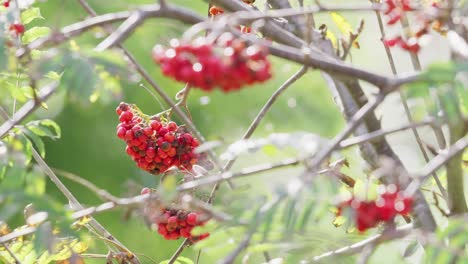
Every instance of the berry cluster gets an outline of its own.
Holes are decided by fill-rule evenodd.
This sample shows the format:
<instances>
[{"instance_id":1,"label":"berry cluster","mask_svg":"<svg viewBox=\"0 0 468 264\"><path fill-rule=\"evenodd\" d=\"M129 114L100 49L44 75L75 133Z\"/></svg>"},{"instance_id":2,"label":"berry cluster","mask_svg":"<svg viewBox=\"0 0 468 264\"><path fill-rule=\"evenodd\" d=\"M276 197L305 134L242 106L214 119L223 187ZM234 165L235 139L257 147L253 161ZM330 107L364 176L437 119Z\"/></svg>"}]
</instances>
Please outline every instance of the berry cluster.
<instances>
[{"instance_id":1,"label":"berry cluster","mask_svg":"<svg viewBox=\"0 0 468 264\"><path fill-rule=\"evenodd\" d=\"M153 57L155 61L160 64L164 75L169 76L179 81L184 82L207 91L212 91L215 87L219 87L225 92L240 89L243 85L247 85L268 80L271 76L270 69L270 64L267 58L267 51L259 45L252 45L246 46L246 42L235 38L231 33L223 33L213 43L206 38L201 37L189 43L185 43L174 40L170 41L171 47L167 49L157 44L153 50Z\"/></svg>"},{"instance_id":2,"label":"berry cluster","mask_svg":"<svg viewBox=\"0 0 468 264\"><path fill-rule=\"evenodd\" d=\"M19 23L12 23L14 24L10 24L10 25L8 28L9 31L13 33L14 36L18 36L22 35L25 31L25 28L23 24ZM1 4L6 8L8 8L10 5L11 0L6 0ZM10 44L11 46L11 43Z\"/></svg>"},{"instance_id":3,"label":"berry cluster","mask_svg":"<svg viewBox=\"0 0 468 264\"><path fill-rule=\"evenodd\" d=\"M430 17L426 16L422 16L420 19L422 25L420 25L418 31L412 32L405 38L401 36L397 36L384 40L384 44L389 47L398 46L403 49L413 53L418 53L421 47L420 44L420 38L428 34L431 27L435 30L441 32L441 21L437 19ZM410 0L385 0L386 8L384 14L388 17L387 24L389 25L393 25L399 21L400 21L405 12L414 11L416 6L412 4ZM432 2L429 8L435 9L439 8L440 4L436 2Z\"/></svg>"},{"instance_id":4,"label":"berry cluster","mask_svg":"<svg viewBox=\"0 0 468 264\"><path fill-rule=\"evenodd\" d=\"M179 126L174 122L169 122L156 116L150 117L142 113L136 106L121 102L116 111L119 116L120 123L117 127L117 136L121 139L125 140L127 144L126 151L129 156L132 157L139 167L144 170L156 175L164 172L174 165L182 170L191 170L192 166L197 162L197 157L193 150L200 144L197 140L181 126Z\"/></svg>"},{"instance_id":5,"label":"berry cluster","mask_svg":"<svg viewBox=\"0 0 468 264\"><path fill-rule=\"evenodd\" d=\"M158 233L162 235L166 240L176 240L181 237L186 238L193 242L199 241L208 237L209 233L202 234L198 236L193 236L191 233L193 228L197 226L203 226L206 222L206 220L201 220L201 214L194 212L189 212L182 210L173 209L167 208L161 208L160 211L155 214L155 212L144 212L148 215L151 215L151 220L157 227ZM144 188L141 192L141 194L149 193L152 191L148 188Z\"/></svg>"},{"instance_id":6,"label":"berry cluster","mask_svg":"<svg viewBox=\"0 0 468 264\"><path fill-rule=\"evenodd\" d=\"M374 227L381 222L391 222L398 214L403 215L409 214L412 209L413 198L409 197L404 197L401 192L391 188L387 188L385 192L381 194L377 200L373 201L362 201L354 197L351 199L344 202L339 205L337 215L341 215L342 211L346 208L350 208L354 214L357 229L361 232L363 232L368 229Z\"/></svg>"}]
</instances>

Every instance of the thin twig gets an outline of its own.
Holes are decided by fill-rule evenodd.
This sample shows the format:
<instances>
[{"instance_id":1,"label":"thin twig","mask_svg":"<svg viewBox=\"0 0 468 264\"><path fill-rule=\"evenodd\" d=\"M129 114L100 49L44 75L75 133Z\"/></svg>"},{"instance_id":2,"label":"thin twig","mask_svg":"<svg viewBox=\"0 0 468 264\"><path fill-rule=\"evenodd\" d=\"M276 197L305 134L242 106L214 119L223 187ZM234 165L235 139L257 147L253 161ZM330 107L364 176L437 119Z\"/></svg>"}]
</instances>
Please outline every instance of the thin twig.
<instances>
[{"instance_id":1,"label":"thin twig","mask_svg":"<svg viewBox=\"0 0 468 264\"><path fill-rule=\"evenodd\" d=\"M32 147L32 154L34 158L45 174L48 175L51 180L69 201L72 208L72 210L80 210L85 209L80 203L68 189L60 180L53 171L42 158L38 152ZM142 263L138 259L136 255L134 254L120 242L107 230L96 220L91 216L89 224L101 234L108 239L112 241L122 249L126 252L134 256L132 263Z\"/></svg>"},{"instance_id":2,"label":"thin twig","mask_svg":"<svg viewBox=\"0 0 468 264\"><path fill-rule=\"evenodd\" d=\"M301 77L307 72L307 67L303 66L299 71L294 74L287 80L275 91L262 108L257 115L247 130L244 134L241 140L245 140L250 138L258 126L277 99L283 92ZM227 162L224 166L221 172L222 173L229 171L235 163L236 159L232 159ZM213 188L209 198L208 203L210 203L213 201L215 194L219 188L219 182L217 182Z\"/></svg>"},{"instance_id":3,"label":"thin twig","mask_svg":"<svg viewBox=\"0 0 468 264\"><path fill-rule=\"evenodd\" d=\"M414 179L408 186L406 192L410 194L414 193L432 174L446 164L454 157L465 151L468 146L468 136L465 136L457 141L449 148L447 150L441 151L441 153L435 157L425 166L419 172L414 175Z\"/></svg>"},{"instance_id":4,"label":"thin twig","mask_svg":"<svg viewBox=\"0 0 468 264\"><path fill-rule=\"evenodd\" d=\"M59 169L53 168L52 170L58 174L85 187L92 191L93 192L99 197L103 200L112 201L110 202L115 202L119 200L119 198L111 194L107 191L103 189L100 188L91 182L73 173Z\"/></svg>"},{"instance_id":5,"label":"thin twig","mask_svg":"<svg viewBox=\"0 0 468 264\"><path fill-rule=\"evenodd\" d=\"M2 244L10 241L15 239L26 235L33 234L37 229L37 228L33 226L30 226L23 228L13 231L12 232L0 237L0 244Z\"/></svg>"},{"instance_id":6,"label":"thin twig","mask_svg":"<svg viewBox=\"0 0 468 264\"><path fill-rule=\"evenodd\" d=\"M430 159L425 149L419 133L415 127L411 128L411 129L420 150L426 163L429 162ZM399 95L407 118L410 123L415 123L413 118L406 98L404 92L400 90ZM397 75L396 65L394 61L393 56L389 47L383 44L393 75ZM440 181L439 176L434 172L433 177L439 189L445 200L447 200L447 193L445 189ZM386 35L383 23L381 14L376 10L376 14L381 35L382 41L386 38ZM420 64L414 64L415 67Z\"/></svg>"},{"instance_id":7,"label":"thin twig","mask_svg":"<svg viewBox=\"0 0 468 264\"><path fill-rule=\"evenodd\" d=\"M370 244L378 244L387 241L404 237L408 235L413 229L413 224L408 224L393 230L389 230L380 234L370 237L357 243L331 251L325 253L314 257L313 260L315 262L323 259L328 257L346 254L353 254L361 251Z\"/></svg>"},{"instance_id":8,"label":"thin twig","mask_svg":"<svg viewBox=\"0 0 468 264\"><path fill-rule=\"evenodd\" d=\"M173 254L170 259L169 258L168 264L174 264L177 259L186 247L190 245L191 243L189 239L185 239L178 248Z\"/></svg>"},{"instance_id":9,"label":"thin twig","mask_svg":"<svg viewBox=\"0 0 468 264\"><path fill-rule=\"evenodd\" d=\"M416 122L401 126L393 129L381 130L377 130L369 133L354 137L344 140L340 143L340 148L347 148L352 146L355 145L367 142L371 142L385 136L409 129L411 129L424 126L430 126L434 125L434 121L425 121L423 122Z\"/></svg>"},{"instance_id":10,"label":"thin twig","mask_svg":"<svg viewBox=\"0 0 468 264\"><path fill-rule=\"evenodd\" d=\"M155 91L174 111L182 120L187 127L200 142L201 143L207 142L203 136L195 126L188 116L183 112L155 81L129 51L122 45L118 43L117 47L123 52L125 56L131 64L136 70L150 85ZM194 13L190 10L183 9L179 8L172 9L168 6L164 7L164 12L168 12L168 10L177 10L173 18L181 17L185 17L185 19L192 19L196 21L203 21L203 18ZM78 0L85 10L92 16L97 16L97 14L89 5L86 0ZM214 164L218 169L221 166L216 154L211 150L207 153L214 162Z\"/></svg>"},{"instance_id":11,"label":"thin twig","mask_svg":"<svg viewBox=\"0 0 468 264\"><path fill-rule=\"evenodd\" d=\"M3 243L1 244L13 259L14 259L15 263L16 264L22 264L22 263L18 258L10 249L6 243Z\"/></svg>"}]
</instances>

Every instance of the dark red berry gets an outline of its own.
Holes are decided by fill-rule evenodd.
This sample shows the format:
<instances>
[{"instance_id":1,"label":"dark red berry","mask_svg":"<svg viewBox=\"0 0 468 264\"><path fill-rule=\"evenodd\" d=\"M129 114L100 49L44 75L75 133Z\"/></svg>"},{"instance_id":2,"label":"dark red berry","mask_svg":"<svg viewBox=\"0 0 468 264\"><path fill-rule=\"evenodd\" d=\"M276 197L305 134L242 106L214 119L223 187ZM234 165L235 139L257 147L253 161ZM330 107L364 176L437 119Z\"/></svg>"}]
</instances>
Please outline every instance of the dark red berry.
<instances>
[{"instance_id":1,"label":"dark red berry","mask_svg":"<svg viewBox=\"0 0 468 264\"><path fill-rule=\"evenodd\" d=\"M137 107L131 106L122 102L116 110L116 112L119 116L120 123L117 127L117 136L126 141L127 145L126 152L136 163L138 167L153 174L159 174L164 172L174 165L183 171L191 170L197 160L197 156L194 152L193 140L191 134L186 132L184 128L179 126L174 122L162 122L155 120L157 117L148 117L139 111Z\"/></svg>"}]
</instances>

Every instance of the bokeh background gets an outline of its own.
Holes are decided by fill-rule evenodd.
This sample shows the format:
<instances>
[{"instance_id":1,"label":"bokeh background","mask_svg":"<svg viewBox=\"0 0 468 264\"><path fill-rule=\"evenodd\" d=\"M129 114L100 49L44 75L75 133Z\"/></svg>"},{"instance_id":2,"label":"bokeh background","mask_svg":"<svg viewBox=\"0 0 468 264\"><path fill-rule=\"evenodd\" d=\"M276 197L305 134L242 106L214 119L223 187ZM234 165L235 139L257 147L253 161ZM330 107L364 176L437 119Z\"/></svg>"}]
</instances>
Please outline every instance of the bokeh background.
<instances>
[{"instance_id":1,"label":"bokeh background","mask_svg":"<svg viewBox=\"0 0 468 264\"><path fill-rule=\"evenodd\" d=\"M115 136L115 128L118 122L114 109L120 101L137 104L144 112L153 114L166 110L139 84L148 85L140 81L137 76L130 81L124 75L119 81L123 92L112 101L104 103L100 101L93 103L76 100L62 93L49 101L50 111L41 110L37 115L54 119L62 127L62 138L56 141L46 140L47 161L50 166L80 175L117 196L126 196L138 193L141 186L157 186L158 178L140 171L124 152L125 144ZM188 104L195 124L208 140L220 140L226 144L217 150L221 153L227 145L239 139L268 98L287 79L301 66L273 57L274 77L268 82L228 94L216 91L207 93L192 89ZM289 88L275 104L254 134L255 139L272 133L278 133L303 131L329 138L337 134L344 125L342 115L319 72L311 71ZM95 215L97 219L128 247L157 261L168 259L182 241L166 241L146 226L142 218L135 216L125 219L123 210ZM176 22L164 19L149 19L123 43L172 99L183 86L162 76L158 67L152 62L150 54L152 47L157 43L166 44L172 38L180 36L186 27ZM353 26L357 26L361 18L365 20L365 28L359 40L361 48L353 51L350 59L354 64L380 73L391 74L380 38L374 13L362 12L350 14L342 13ZM57 29L89 17L76 0L50 0L37 2L45 19L36 21L33 25L44 25ZM424 163L412 137L405 132L388 138L411 172L420 168ZM266 193L296 175L300 171L293 169L241 180L239 184L249 184L248 197L253 192ZM382 119L384 127L396 127L406 122L403 109L397 96L390 96L378 111L378 116ZM287 150L266 150L243 157L233 167L234 172L242 167L293 156L298 152ZM446 60L450 55L441 36L434 36L420 54L423 67L436 60ZM90 0L89 4L100 14L131 9L143 4L150 4L156 2L139 0L128 1L120 0L110 1ZM356 239L357 235L348 235L343 228L337 229L331 223L333 217L331 212L315 222L318 241L350 236ZM405 263L398 253L404 250L405 243L391 243L372 256L375 263ZM85 188L64 179L65 183L83 204L91 206L100 203L99 199ZM93 47L103 39L102 31L96 30L76 39L77 46L84 48ZM190 8L203 15L207 14L207 2L200 0L168 0L169 4L180 5ZM394 53L399 73L413 72L409 55L396 49ZM320 14L315 17L317 24L327 24L329 29L340 37L340 33L327 14ZM202 254L200 263L215 263L217 259L216 252L210 251ZM47 193L65 203L65 199L53 184L47 183ZM348 158L357 166L363 166L356 149L347 151ZM365 4L369 1L321 1L325 4ZM106 248L97 240L89 252L106 253ZM434 140L429 132L421 129L424 140L430 143ZM197 252L188 248L182 255L193 259ZM350 170L356 178L363 177L361 169ZM262 9L265 1L257 0L255 5ZM364 86L369 94L376 91L371 87ZM260 259L254 256L250 263L260 263ZM103 263L103 260L90 260L85 263ZM251 209L247 198L243 205L247 209ZM399 27L389 29L390 34L397 31ZM222 205L224 199L218 199L218 205ZM152 263L143 257L144 263ZM417 107L417 102L411 105Z\"/></svg>"}]
</instances>

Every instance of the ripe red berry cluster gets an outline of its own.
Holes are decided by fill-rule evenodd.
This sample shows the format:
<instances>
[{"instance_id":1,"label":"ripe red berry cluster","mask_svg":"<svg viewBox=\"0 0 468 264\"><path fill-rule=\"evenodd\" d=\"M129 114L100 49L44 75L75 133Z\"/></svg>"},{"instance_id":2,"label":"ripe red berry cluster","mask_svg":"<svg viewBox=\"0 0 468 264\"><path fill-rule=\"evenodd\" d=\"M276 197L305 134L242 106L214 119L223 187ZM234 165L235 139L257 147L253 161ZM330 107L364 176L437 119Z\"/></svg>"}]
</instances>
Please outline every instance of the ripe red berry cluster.
<instances>
[{"instance_id":1,"label":"ripe red berry cluster","mask_svg":"<svg viewBox=\"0 0 468 264\"><path fill-rule=\"evenodd\" d=\"M219 87L225 92L241 89L242 86L265 81L271 77L270 68L270 64L267 58L267 52L265 48L257 45L247 45L243 40L237 39L230 33L224 33L213 43L203 36L189 43L180 42L177 40L171 40L171 47L167 49L157 44L153 50L153 57L155 61L160 64L164 75L169 76L179 81L184 82L207 91L212 91L215 87Z\"/></svg>"},{"instance_id":2,"label":"ripe red berry cluster","mask_svg":"<svg viewBox=\"0 0 468 264\"><path fill-rule=\"evenodd\" d=\"M206 220L201 220L201 214L194 212L190 212L186 211L167 208L162 208L160 212L156 215L155 212L145 212L148 214L152 215L151 220L157 227L158 233L162 235L165 239L170 240L176 240L181 237L186 238L193 242L199 241L208 237L209 233L202 234L198 236L193 236L191 233L194 227L199 226L203 226L206 222ZM152 191L148 188L144 188L140 193L143 194L149 193Z\"/></svg>"},{"instance_id":3,"label":"ripe red berry cluster","mask_svg":"<svg viewBox=\"0 0 468 264\"><path fill-rule=\"evenodd\" d=\"M413 53L418 53L421 47L420 42L421 37L428 34L430 29L431 25L434 30L441 32L441 21L427 16L420 16L420 20L422 24L419 29L406 38L401 36L397 36L384 40L384 44L389 47L398 46L403 49ZM384 13L388 18L387 23L389 25L393 25L401 20L402 16L405 12L414 11L416 5L412 4L410 0L385 0L386 6ZM439 8L440 4L436 2L432 2L429 8Z\"/></svg>"},{"instance_id":4,"label":"ripe red berry cluster","mask_svg":"<svg viewBox=\"0 0 468 264\"><path fill-rule=\"evenodd\" d=\"M121 102L116 111L119 116L120 123L117 127L117 136L121 139L127 142L126 152L133 159L140 168L152 174L159 174L164 172L174 165L182 170L191 170L192 166L197 162L197 157L193 150L200 144L183 126L179 126L174 122L165 121L156 116L150 117L142 113L136 106Z\"/></svg>"},{"instance_id":5,"label":"ripe red berry cluster","mask_svg":"<svg viewBox=\"0 0 468 264\"><path fill-rule=\"evenodd\" d=\"M353 211L357 229L361 232L363 232L368 229L374 227L381 222L391 222L398 214L403 215L409 214L412 209L413 198L409 197L404 197L401 192L387 190L385 193L381 194L377 200L373 201L362 201L356 198L353 198L342 203L338 207L338 211L337 215L340 215L344 209L349 208Z\"/></svg>"}]
</instances>

